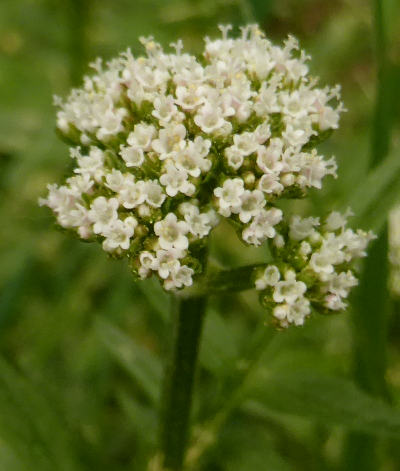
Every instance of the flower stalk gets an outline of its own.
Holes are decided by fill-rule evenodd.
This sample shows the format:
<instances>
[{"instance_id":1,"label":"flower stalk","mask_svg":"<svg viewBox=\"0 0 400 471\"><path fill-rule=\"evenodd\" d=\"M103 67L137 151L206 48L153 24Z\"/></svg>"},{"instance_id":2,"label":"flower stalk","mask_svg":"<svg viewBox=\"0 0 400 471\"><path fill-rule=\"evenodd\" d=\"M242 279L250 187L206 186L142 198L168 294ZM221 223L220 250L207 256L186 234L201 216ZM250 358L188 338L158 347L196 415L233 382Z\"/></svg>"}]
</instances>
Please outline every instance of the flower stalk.
<instances>
[{"instance_id":1,"label":"flower stalk","mask_svg":"<svg viewBox=\"0 0 400 471\"><path fill-rule=\"evenodd\" d=\"M192 395L201 335L207 301L207 297L200 295L195 297L175 299L173 305L177 308L174 314L175 334L171 361L167 369L163 402L163 407L161 421L161 433L160 440L164 468L173 471L179 471L183 469L185 451L189 435L190 414L192 402Z\"/></svg>"}]
</instances>

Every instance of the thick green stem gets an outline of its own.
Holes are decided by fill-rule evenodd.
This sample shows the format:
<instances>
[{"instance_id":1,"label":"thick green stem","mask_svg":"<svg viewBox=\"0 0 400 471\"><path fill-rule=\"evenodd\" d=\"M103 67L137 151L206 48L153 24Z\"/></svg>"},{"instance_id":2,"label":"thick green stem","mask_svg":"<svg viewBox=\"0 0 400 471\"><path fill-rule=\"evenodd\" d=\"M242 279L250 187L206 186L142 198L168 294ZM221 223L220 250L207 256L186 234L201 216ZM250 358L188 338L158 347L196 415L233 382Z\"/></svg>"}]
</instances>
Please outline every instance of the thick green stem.
<instances>
[{"instance_id":1,"label":"thick green stem","mask_svg":"<svg viewBox=\"0 0 400 471\"><path fill-rule=\"evenodd\" d=\"M162 412L161 433L161 450L164 468L173 471L179 471L183 469L184 456L189 434L190 413L191 409L193 387L203 322L207 299L205 295L196 297L176 299L177 311L175 315L175 336L172 359L167 372L164 396L164 408Z\"/></svg>"}]
</instances>

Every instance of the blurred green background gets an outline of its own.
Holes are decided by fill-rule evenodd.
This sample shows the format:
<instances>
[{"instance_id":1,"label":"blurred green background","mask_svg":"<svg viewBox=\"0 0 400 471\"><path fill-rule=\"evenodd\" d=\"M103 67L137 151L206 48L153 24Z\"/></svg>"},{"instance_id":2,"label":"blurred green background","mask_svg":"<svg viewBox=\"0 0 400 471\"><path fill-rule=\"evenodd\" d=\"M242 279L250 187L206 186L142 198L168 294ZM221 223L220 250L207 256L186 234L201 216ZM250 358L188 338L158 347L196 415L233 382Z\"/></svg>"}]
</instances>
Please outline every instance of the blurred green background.
<instances>
[{"instance_id":1,"label":"blurred green background","mask_svg":"<svg viewBox=\"0 0 400 471\"><path fill-rule=\"evenodd\" d=\"M135 54L140 52L139 35L152 35L165 46L180 37L191 52L200 52L204 35L217 35L216 24L258 22L270 38L280 43L290 32L299 38L302 46L312 55L311 70L325 84L341 83L347 112L343 117L340 129L323 147L323 153L337 155L340 178L325 183L324 190L292 206L305 214L322 214L351 205L356 213L354 224L381 232L362 271L362 281L348 312L340 316L311 318L305 327L279 332L264 324L267 320L253 293L228 294L210 301L201 351L193 419L195 425L187 469L214 471L279 471L372 470L392 471L400 469L400 318L397 300L391 300L386 287L387 274L385 224L387 212L400 196L400 3L396 0L247 0L64 0L1 0L0 7L0 216L0 471L79 471L144 470L156 451L158 402L164 361L171 339L170 300L153 280L135 284L125 264L108 259L99 247L73 240L56 230L49 211L36 205L48 182L60 182L69 165L68 148L56 139L52 94L64 96L88 70L87 63L100 55L108 59L130 46ZM227 268L267 260L264 249L244 249L228 227L220 227L212 238L212 257Z\"/></svg>"}]
</instances>

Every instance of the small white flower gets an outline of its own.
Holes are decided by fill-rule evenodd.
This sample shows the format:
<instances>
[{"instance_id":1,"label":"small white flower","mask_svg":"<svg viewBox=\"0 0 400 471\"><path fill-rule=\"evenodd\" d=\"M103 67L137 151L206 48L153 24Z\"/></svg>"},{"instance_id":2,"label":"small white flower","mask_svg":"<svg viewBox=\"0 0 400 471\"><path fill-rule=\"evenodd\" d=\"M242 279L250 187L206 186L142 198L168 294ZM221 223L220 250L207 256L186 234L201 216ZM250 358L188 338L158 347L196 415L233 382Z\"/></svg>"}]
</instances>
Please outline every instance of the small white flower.
<instances>
[{"instance_id":1,"label":"small white flower","mask_svg":"<svg viewBox=\"0 0 400 471\"><path fill-rule=\"evenodd\" d=\"M119 206L118 198L111 198L107 200L105 197L99 197L94 199L91 205L90 210L88 214L90 221L94 223L93 227L93 231L97 234L104 233L102 232L106 231L109 225L118 219L118 214L117 210Z\"/></svg>"},{"instance_id":2,"label":"small white flower","mask_svg":"<svg viewBox=\"0 0 400 471\"><path fill-rule=\"evenodd\" d=\"M178 86L176 89L176 97L175 101L182 109L186 111L190 111L196 109L205 102L205 98L198 93L198 89L194 86Z\"/></svg>"},{"instance_id":3,"label":"small white flower","mask_svg":"<svg viewBox=\"0 0 400 471\"><path fill-rule=\"evenodd\" d=\"M254 191L245 190L241 196L241 204L239 210L239 218L241 222L245 223L249 222L252 217L257 215L266 203L263 193L259 190L252 190Z\"/></svg>"},{"instance_id":4,"label":"small white flower","mask_svg":"<svg viewBox=\"0 0 400 471\"><path fill-rule=\"evenodd\" d=\"M322 273L327 274L333 273L334 269L333 265L334 259L330 250L326 249L323 249L319 251L312 254L309 264L310 268L316 273L318 274Z\"/></svg>"},{"instance_id":5,"label":"small white flower","mask_svg":"<svg viewBox=\"0 0 400 471\"><path fill-rule=\"evenodd\" d=\"M302 92L298 90L294 90L293 92L281 92L279 96L279 100L282 107L282 111L284 114L296 119L305 118L309 113L314 111L313 104L315 100L313 94L307 91L303 90Z\"/></svg>"},{"instance_id":6,"label":"small white flower","mask_svg":"<svg viewBox=\"0 0 400 471\"><path fill-rule=\"evenodd\" d=\"M124 130L122 123L123 118L127 115L127 110L122 108L114 109L109 108L105 110L101 109L102 107L98 110L94 107L95 112L98 112L98 120L99 128L96 133L96 137L101 141L107 142L111 136L116 135Z\"/></svg>"},{"instance_id":7,"label":"small white flower","mask_svg":"<svg viewBox=\"0 0 400 471\"><path fill-rule=\"evenodd\" d=\"M312 135L316 132L312 129L310 120L304 119L291 119L287 121L286 128L282 133L282 136L286 145L294 147L301 147L307 143Z\"/></svg>"},{"instance_id":8,"label":"small white flower","mask_svg":"<svg viewBox=\"0 0 400 471\"><path fill-rule=\"evenodd\" d=\"M172 276L180 268L180 264L179 259L182 258L182 251L172 248L167 250L157 250L157 257L155 262L153 268L158 271L158 275L164 280Z\"/></svg>"},{"instance_id":9,"label":"small white flower","mask_svg":"<svg viewBox=\"0 0 400 471\"><path fill-rule=\"evenodd\" d=\"M115 192L120 192L124 185L126 181L127 176L121 173L123 172L120 171L115 169L111 169L113 170L105 176L106 183L105 183L108 188ZM134 181L134 177L129 174L129 178L131 178L132 184Z\"/></svg>"},{"instance_id":10,"label":"small white flower","mask_svg":"<svg viewBox=\"0 0 400 471\"><path fill-rule=\"evenodd\" d=\"M299 326L304 324L305 319L311 312L309 300L303 297L299 297L294 303L290 304L281 304L277 305L274 309L273 314L280 322L283 327L287 327L289 324L293 324Z\"/></svg>"},{"instance_id":11,"label":"small white flower","mask_svg":"<svg viewBox=\"0 0 400 471\"><path fill-rule=\"evenodd\" d=\"M188 287L192 285L193 283L193 278L194 270L191 268L185 265L179 267L176 271L172 273L172 277L173 287L176 288L180 288L184 286Z\"/></svg>"},{"instance_id":12,"label":"small white flower","mask_svg":"<svg viewBox=\"0 0 400 471\"><path fill-rule=\"evenodd\" d=\"M254 133L254 137L258 143L259 144L264 144L271 136L271 132L269 123L266 120L265 122L261 124L255 129Z\"/></svg>"},{"instance_id":13,"label":"small white flower","mask_svg":"<svg viewBox=\"0 0 400 471\"><path fill-rule=\"evenodd\" d=\"M258 116L265 116L274 113L280 112L280 107L278 103L278 96L275 81L269 84L265 80L262 84L258 95L255 100L254 108Z\"/></svg>"},{"instance_id":14,"label":"small white flower","mask_svg":"<svg viewBox=\"0 0 400 471\"><path fill-rule=\"evenodd\" d=\"M312 248L310 244L308 242L304 241L302 241L299 248L299 252L302 256L306 257L308 255L312 252Z\"/></svg>"},{"instance_id":15,"label":"small white flower","mask_svg":"<svg viewBox=\"0 0 400 471\"><path fill-rule=\"evenodd\" d=\"M207 156L209 153L211 145L211 141L200 136L196 136L194 140L194 146L196 151L199 155L199 156L203 158ZM190 141L189 144L190 146Z\"/></svg>"},{"instance_id":16,"label":"small white flower","mask_svg":"<svg viewBox=\"0 0 400 471\"><path fill-rule=\"evenodd\" d=\"M129 147L121 145L120 152L120 154L123 160L124 160L127 167L139 167L143 164L144 160L144 154L142 149L141 148L133 147Z\"/></svg>"},{"instance_id":17,"label":"small white flower","mask_svg":"<svg viewBox=\"0 0 400 471\"><path fill-rule=\"evenodd\" d=\"M64 186L59 187L56 185L51 185L47 185L48 192L48 196L46 199L40 198L38 203L42 206L46 205L51 209L57 213L63 212L71 208L75 205L76 201L76 196L71 191L68 187Z\"/></svg>"},{"instance_id":18,"label":"small white flower","mask_svg":"<svg viewBox=\"0 0 400 471\"><path fill-rule=\"evenodd\" d=\"M209 213L200 213L199 208L193 205L191 210L185 211L184 218L188 224L189 232L193 235L199 238L202 238L209 234L213 226L213 215Z\"/></svg>"},{"instance_id":19,"label":"small white flower","mask_svg":"<svg viewBox=\"0 0 400 471\"><path fill-rule=\"evenodd\" d=\"M174 197L178 192L180 192L188 196L192 196L196 189L194 185L188 180L188 175L186 171L181 169L176 168L175 165L169 162L164 166L165 173L162 174L160 178L160 183L166 187L165 190L168 196Z\"/></svg>"},{"instance_id":20,"label":"small white flower","mask_svg":"<svg viewBox=\"0 0 400 471\"><path fill-rule=\"evenodd\" d=\"M88 210L82 205L78 202L75 202L73 206L66 211L61 211L58 216L58 221L60 225L67 228L70 227L75 227L79 228L82 227L82 230L91 232L89 227L91 222L88 216Z\"/></svg>"},{"instance_id":21,"label":"small white flower","mask_svg":"<svg viewBox=\"0 0 400 471\"><path fill-rule=\"evenodd\" d=\"M77 156L77 161L79 166L74 170L75 173L83 175L87 175L93 178L97 181L101 181L100 180L104 174L104 154L102 150L96 147L90 147L89 155L85 156L80 154L79 149L77 154L73 154Z\"/></svg>"},{"instance_id":22,"label":"small white flower","mask_svg":"<svg viewBox=\"0 0 400 471\"><path fill-rule=\"evenodd\" d=\"M219 213L226 217L229 216L233 212L238 212L240 208L242 202L241 197L244 193L244 184L243 180L239 178L233 179L226 179L222 187L218 187L214 189L214 194L218 199Z\"/></svg>"},{"instance_id":23,"label":"small white flower","mask_svg":"<svg viewBox=\"0 0 400 471\"><path fill-rule=\"evenodd\" d=\"M154 226L154 231L157 236L159 236L159 243L161 248L167 250L173 248L181 250L184 250L188 248L188 240L186 236L189 230L188 224L184 221L178 221L176 215L173 213L169 213L163 220L155 223Z\"/></svg>"},{"instance_id":24,"label":"small white flower","mask_svg":"<svg viewBox=\"0 0 400 471\"><path fill-rule=\"evenodd\" d=\"M346 271L348 272L334 273L329 277L328 286L328 290L332 293L337 295L343 298L347 297L350 289L358 284L358 281L350 270Z\"/></svg>"},{"instance_id":25,"label":"small white flower","mask_svg":"<svg viewBox=\"0 0 400 471\"><path fill-rule=\"evenodd\" d=\"M283 165L281 161L281 157L283 152L283 144L282 140L278 138L271 139L269 147L260 146L257 151L257 158L256 162L258 166L264 173L268 174L273 173L279 175L283 168Z\"/></svg>"},{"instance_id":26,"label":"small white flower","mask_svg":"<svg viewBox=\"0 0 400 471\"><path fill-rule=\"evenodd\" d=\"M152 207L157 208L161 207L166 198L162 188L159 184L157 180L148 180L150 181L143 182L144 192L145 201Z\"/></svg>"},{"instance_id":27,"label":"small white flower","mask_svg":"<svg viewBox=\"0 0 400 471\"><path fill-rule=\"evenodd\" d=\"M157 96L153 102L154 108L152 115L159 120L161 126L165 126L173 120L175 121L182 120L184 115L178 112L178 110L174 103L174 98L170 95L166 96Z\"/></svg>"},{"instance_id":28,"label":"small white flower","mask_svg":"<svg viewBox=\"0 0 400 471\"><path fill-rule=\"evenodd\" d=\"M274 226L280 222L282 218L282 211L276 208L272 208L268 210L263 209L258 212L249 226L243 231L242 236L243 240L246 242L257 246L264 242L268 238L275 238L276 233Z\"/></svg>"},{"instance_id":29,"label":"small white flower","mask_svg":"<svg viewBox=\"0 0 400 471\"><path fill-rule=\"evenodd\" d=\"M123 186L118 195L118 199L124 208L129 209L135 208L144 202L146 198L146 186L145 182L141 181L136 182L129 180L125 180Z\"/></svg>"},{"instance_id":30,"label":"small white flower","mask_svg":"<svg viewBox=\"0 0 400 471\"><path fill-rule=\"evenodd\" d=\"M325 298L325 306L329 309L335 311L342 310L346 309L347 305L346 304L341 298L341 297L336 294L328 294Z\"/></svg>"},{"instance_id":31,"label":"small white flower","mask_svg":"<svg viewBox=\"0 0 400 471\"><path fill-rule=\"evenodd\" d=\"M283 191L284 187L279 181L278 176L272 173L270 174L266 174L261 177L257 185L258 189L268 194L279 194Z\"/></svg>"},{"instance_id":32,"label":"small white flower","mask_svg":"<svg viewBox=\"0 0 400 471\"><path fill-rule=\"evenodd\" d=\"M288 270L285 275L285 280L277 282L274 288L273 297L274 301L278 303L285 302L289 304L293 304L297 299L303 296L307 289L307 287L304 282L298 281L296 279L296 275L294 271Z\"/></svg>"},{"instance_id":33,"label":"small white flower","mask_svg":"<svg viewBox=\"0 0 400 471\"><path fill-rule=\"evenodd\" d=\"M324 229L328 231L335 231L339 229L343 229L347 223L347 218L353 215L352 211L348 208L344 214L335 211L331 212L327 218L324 225Z\"/></svg>"},{"instance_id":34,"label":"small white flower","mask_svg":"<svg viewBox=\"0 0 400 471\"><path fill-rule=\"evenodd\" d=\"M337 176L336 172L337 166L335 159L333 157L328 160L324 160L322 156L317 155L315 148L310 154L303 154L304 157L306 157L302 164L300 171L301 175L305 178L306 186L310 187L314 187L318 189L322 189L322 180L325 176L330 175L336 178Z\"/></svg>"},{"instance_id":35,"label":"small white flower","mask_svg":"<svg viewBox=\"0 0 400 471\"><path fill-rule=\"evenodd\" d=\"M227 124L229 124L225 120L221 109L217 107L213 106L207 101L199 110L195 116L194 121L197 126L204 132L208 134L211 134L222 129Z\"/></svg>"},{"instance_id":36,"label":"small white flower","mask_svg":"<svg viewBox=\"0 0 400 471\"><path fill-rule=\"evenodd\" d=\"M164 160L169 157L174 157L174 155L185 147L185 143L186 129L183 124L171 124L171 125L160 130L158 138L153 140L152 144L152 148L158 153L161 160Z\"/></svg>"},{"instance_id":37,"label":"small white flower","mask_svg":"<svg viewBox=\"0 0 400 471\"><path fill-rule=\"evenodd\" d=\"M129 249L130 243L130 239L134 234L135 227L137 226L137 220L132 217L128 217L123 221L119 219L114 221L108 226L103 235L107 238L103 241L103 246L104 250L108 251L112 251L118 248L125 250Z\"/></svg>"},{"instance_id":38,"label":"small white flower","mask_svg":"<svg viewBox=\"0 0 400 471\"><path fill-rule=\"evenodd\" d=\"M302 218L299 216L293 216L291 220L290 225L289 237L293 240L299 241L307 238L311 236L315 231L315 227L319 226L319 219L310 217L308 218Z\"/></svg>"},{"instance_id":39,"label":"small white flower","mask_svg":"<svg viewBox=\"0 0 400 471\"><path fill-rule=\"evenodd\" d=\"M157 265L156 258L153 253L152 253L148 251L142 251L139 256L139 259L140 267L138 271L139 275L142 279L148 277L152 270L155 270Z\"/></svg>"},{"instance_id":40,"label":"small white flower","mask_svg":"<svg viewBox=\"0 0 400 471\"><path fill-rule=\"evenodd\" d=\"M242 154L235 146L232 146L225 149L224 153L227 160L228 165L234 169L234 170L238 170L243 164L244 160L244 158Z\"/></svg>"},{"instance_id":41,"label":"small white flower","mask_svg":"<svg viewBox=\"0 0 400 471\"><path fill-rule=\"evenodd\" d=\"M280 279L280 273L278 268L274 265L268 265L264 271L261 277L260 277L256 280L255 285L257 290L262 290L266 288L268 286L275 286L278 282Z\"/></svg>"},{"instance_id":42,"label":"small white flower","mask_svg":"<svg viewBox=\"0 0 400 471\"><path fill-rule=\"evenodd\" d=\"M259 144L257 138L260 138L255 133L246 132L234 135L233 139L234 145L235 150L243 156L247 156L257 151Z\"/></svg>"},{"instance_id":43,"label":"small white flower","mask_svg":"<svg viewBox=\"0 0 400 471\"><path fill-rule=\"evenodd\" d=\"M78 198L80 198L83 193L90 193L94 184L94 182L88 174L80 175L68 178L66 181L70 188L72 194Z\"/></svg>"},{"instance_id":44,"label":"small white flower","mask_svg":"<svg viewBox=\"0 0 400 471\"><path fill-rule=\"evenodd\" d=\"M281 234L278 234L274 237L273 242L276 248L280 249L284 247L285 245L285 240Z\"/></svg>"},{"instance_id":45,"label":"small white flower","mask_svg":"<svg viewBox=\"0 0 400 471\"><path fill-rule=\"evenodd\" d=\"M139 149L143 151L147 151L151 149L152 140L156 134L156 130L154 126L149 124L140 123L135 125L134 131L130 133L127 139L127 143L134 149Z\"/></svg>"},{"instance_id":46,"label":"small white flower","mask_svg":"<svg viewBox=\"0 0 400 471\"><path fill-rule=\"evenodd\" d=\"M212 164L210 160L206 156L208 155L211 142L198 136L194 141L188 141L185 147L175 155L174 162L178 169L185 170L191 177L199 177L201 173L209 171Z\"/></svg>"}]
</instances>

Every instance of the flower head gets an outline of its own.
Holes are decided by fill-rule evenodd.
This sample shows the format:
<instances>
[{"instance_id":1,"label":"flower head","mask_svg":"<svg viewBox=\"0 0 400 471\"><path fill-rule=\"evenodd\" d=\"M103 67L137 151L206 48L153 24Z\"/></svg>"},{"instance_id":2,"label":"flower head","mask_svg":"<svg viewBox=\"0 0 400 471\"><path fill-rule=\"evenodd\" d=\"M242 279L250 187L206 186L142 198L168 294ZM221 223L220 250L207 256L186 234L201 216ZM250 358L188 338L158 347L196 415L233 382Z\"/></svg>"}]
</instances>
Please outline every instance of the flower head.
<instances>
[{"instance_id":1,"label":"flower head","mask_svg":"<svg viewBox=\"0 0 400 471\"><path fill-rule=\"evenodd\" d=\"M101 242L104 249L115 256L128 257L135 272L142 278L156 274L167 290L191 285L195 276L201 273L203 261L198 255L213 228L225 217L234 225L240 238L247 244L257 246L268 240L285 245L288 236L299 248L299 252L315 275L324 278L327 288L325 305L339 306L336 296L343 297L343 287L352 283L350 275L332 279L335 265L364 254L363 235L344 231L332 240L324 233L319 236L327 238L317 250L313 236L322 228L316 219L293 218L285 235L279 229L284 223L284 217L278 199L304 196L309 188L321 188L325 176L335 175L336 165L333 158L325 159L315 148L338 124L342 107L338 88L320 87L308 75L307 56L290 36L281 47L272 44L255 24L241 28L241 35L236 38L228 37L229 27L221 27L222 37L214 40L206 38L202 59L184 52L181 40L173 45L174 51L166 51L151 38L139 38L145 49L144 57L134 57L129 50L104 65L100 60L95 62L93 75L84 77L84 87L73 90L65 101L58 100L57 126L61 134L73 145L70 152L75 164L74 173L62 186L49 185L48 197L40 202L52 209L60 225L84 238ZM297 271L283 270L278 264L267 271L257 288L274 289L273 300L281 306L276 314L282 321L300 323L310 306L304 299L306 282L298 277ZM333 216L325 222L328 231L344 227L340 218ZM331 254L341 250L341 262ZM305 242L310 244L312 254L307 252Z\"/></svg>"}]
</instances>

